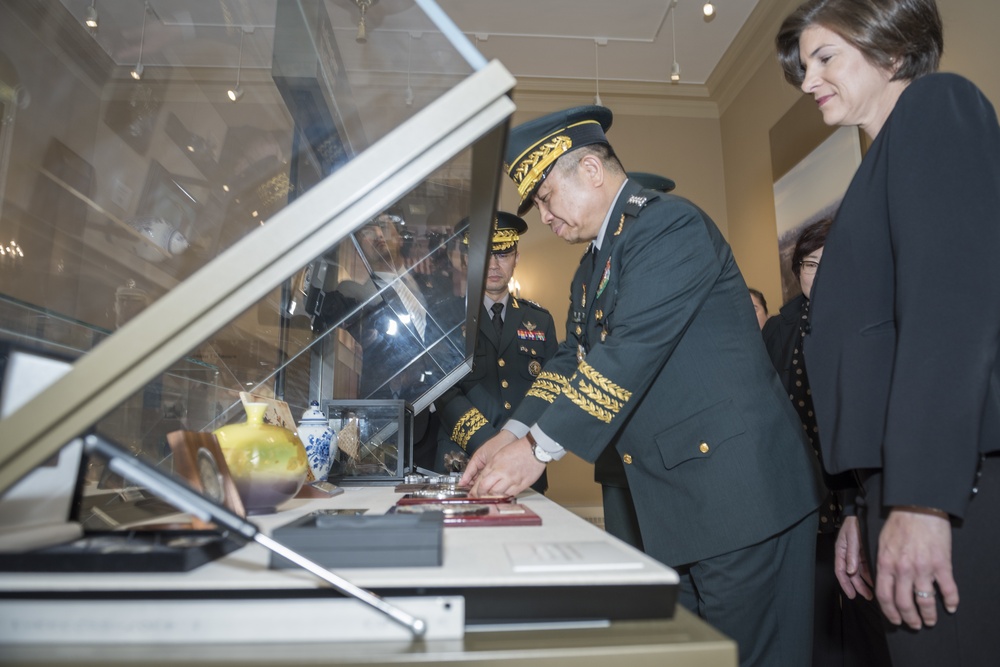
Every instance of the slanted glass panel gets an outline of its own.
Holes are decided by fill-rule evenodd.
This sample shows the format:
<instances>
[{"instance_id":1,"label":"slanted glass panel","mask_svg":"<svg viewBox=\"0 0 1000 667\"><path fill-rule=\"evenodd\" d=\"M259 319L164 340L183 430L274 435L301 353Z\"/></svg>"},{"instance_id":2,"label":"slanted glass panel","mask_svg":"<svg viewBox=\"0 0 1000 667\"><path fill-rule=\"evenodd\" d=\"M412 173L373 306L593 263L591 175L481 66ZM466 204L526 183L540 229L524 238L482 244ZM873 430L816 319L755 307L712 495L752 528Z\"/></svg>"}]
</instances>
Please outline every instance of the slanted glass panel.
<instances>
[{"instance_id":1,"label":"slanted glass panel","mask_svg":"<svg viewBox=\"0 0 1000 667\"><path fill-rule=\"evenodd\" d=\"M111 331L332 173L340 169L470 73L471 68L413 2L377 2L367 15L367 41L357 41L359 10L354 2L307 0L222 1L110 0L100 3L100 27L90 33L83 23L89 3L63 0L59 3L9 2L0 7L0 89L4 121L0 157L0 268L5 295ZM238 89L240 98L233 103L226 92ZM131 78L141 63L141 79Z\"/></svg>"},{"instance_id":2,"label":"slanted glass panel","mask_svg":"<svg viewBox=\"0 0 1000 667\"><path fill-rule=\"evenodd\" d=\"M240 392L286 401L295 419L312 400L345 400L401 396L421 410L466 370L472 344L463 334L478 313L487 235L496 197L499 150L512 105L504 96L514 82L498 64L485 67L422 13L431 0L382 0L367 17L366 40L358 40L357 3L337 0L188 0L101 0L98 29L83 26L89 2L12 0L0 8L0 337L78 357L78 364L51 389L51 416L35 400L0 423L0 461L29 457L25 443L41 440L47 450L92 426L152 460L170 462L162 436L171 429L208 430L242 418Z\"/></svg>"},{"instance_id":3,"label":"slanted glass panel","mask_svg":"<svg viewBox=\"0 0 1000 667\"><path fill-rule=\"evenodd\" d=\"M334 250L309 265L301 281L302 316L309 318L310 331L323 338L326 347L321 352L334 379L332 388L314 387L311 392L341 398L383 399L400 398L415 403L465 359L466 280L468 275L465 215L448 225L456 214L436 209L422 221L410 212L426 208L423 204L406 205L406 198L386 212L371 219Z\"/></svg>"},{"instance_id":4,"label":"slanted glass panel","mask_svg":"<svg viewBox=\"0 0 1000 667\"><path fill-rule=\"evenodd\" d=\"M276 289L186 356L219 370L215 382L217 411L191 423L196 430L206 430L243 418L240 392L283 399L297 418L313 400L404 399L420 411L448 387L443 384L469 357L465 332L469 288L468 239L470 151L464 151L381 214L365 220L357 230L320 254ZM474 292L481 282L481 272L475 272ZM441 174L451 174L446 184L440 180Z\"/></svg>"}]
</instances>

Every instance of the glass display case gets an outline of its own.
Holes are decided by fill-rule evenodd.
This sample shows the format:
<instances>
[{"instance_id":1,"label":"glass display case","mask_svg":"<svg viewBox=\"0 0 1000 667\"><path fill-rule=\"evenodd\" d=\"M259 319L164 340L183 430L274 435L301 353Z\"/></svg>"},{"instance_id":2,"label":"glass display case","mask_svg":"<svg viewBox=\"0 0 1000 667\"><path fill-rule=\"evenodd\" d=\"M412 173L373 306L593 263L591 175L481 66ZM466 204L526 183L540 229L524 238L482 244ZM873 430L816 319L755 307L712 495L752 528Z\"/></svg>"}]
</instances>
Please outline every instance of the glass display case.
<instances>
[{"instance_id":1,"label":"glass display case","mask_svg":"<svg viewBox=\"0 0 1000 667\"><path fill-rule=\"evenodd\" d=\"M402 483L412 461L412 452L407 450L413 446L413 413L408 403L402 400L364 400L324 401L324 410L337 441L337 451L333 457L330 478L342 483Z\"/></svg>"},{"instance_id":2,"label":"glass display case","mask_svg":"<svg viewBox=\"0 0 1000 667\"><path fill-rule=\"evenodd\" d=\"M175 430L209 431L244 418L240 393L284 401L296 419L315 401L334 406L362 400L407 402L417 414L469 370L486 260L514 79L499 63L487 63L431 0L382 0L361 11L357 0L151 0L53 1L12 0L0 6L0 340L73 358L70 372L0 422L0 492L82 434L94 430L163 468L172 466L164 435Z\"/></svg>"}]
</instances>

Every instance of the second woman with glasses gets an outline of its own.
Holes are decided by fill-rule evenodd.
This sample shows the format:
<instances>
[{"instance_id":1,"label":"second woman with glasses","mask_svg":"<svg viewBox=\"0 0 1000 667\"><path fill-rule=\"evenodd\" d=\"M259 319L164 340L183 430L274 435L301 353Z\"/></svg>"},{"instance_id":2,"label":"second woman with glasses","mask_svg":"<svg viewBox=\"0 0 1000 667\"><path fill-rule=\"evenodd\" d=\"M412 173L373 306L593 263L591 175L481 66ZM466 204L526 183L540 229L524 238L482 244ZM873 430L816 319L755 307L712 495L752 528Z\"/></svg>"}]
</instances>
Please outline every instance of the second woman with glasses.
<instances>
[{"instance_id":1,"label":"second woman with glasses","mask_svg":"<svg viewBox=\"0 0 1000 667\"><path fill-rule=\"evenodd\" d=\"M852 600L843 595L833 569L835 542L842 520L856 521L852 506L844 510L839 495L852 500L855 494L845 492L855 485L853 475L828 475L825 470L823 476L828 492L820 510L820 523L817 537L813 655L812 667L842 666L846 664L867 667L886 666L890 663L879 613L874 603L859 596ZM806 436L821 462L817 428L810 389L802 352L802 340L809 327L809 300L814 279L820 266L827 235L832 223L832 217L825 217L806 226L798 237L791 259L791 270L802 292L787 302L776 316L769 318L762 331L770 357L799 416Z\"/></svg>"}]
</instances>

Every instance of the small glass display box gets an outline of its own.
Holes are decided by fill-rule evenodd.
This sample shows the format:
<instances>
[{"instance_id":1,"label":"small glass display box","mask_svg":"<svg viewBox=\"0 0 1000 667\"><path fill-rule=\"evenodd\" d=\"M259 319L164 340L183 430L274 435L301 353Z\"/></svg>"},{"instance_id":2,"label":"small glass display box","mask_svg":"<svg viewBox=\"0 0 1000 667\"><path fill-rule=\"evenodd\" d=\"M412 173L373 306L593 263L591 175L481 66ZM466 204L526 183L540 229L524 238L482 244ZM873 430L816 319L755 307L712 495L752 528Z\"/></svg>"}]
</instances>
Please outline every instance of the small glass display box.
<instances>
[{"instance_id":1,"label":"small glass display box","mask_svg":"<svg viewBox=\"0 0 1000 667\"><path fill-rule=\"evenodd\" d=\"M336 438L336 450L332 455L332 463L329 479L338 484L400 483L410 469L413 458L413 408L403 400L344 400L324 402L324 409Z\"/></svg>"}]
</instances>

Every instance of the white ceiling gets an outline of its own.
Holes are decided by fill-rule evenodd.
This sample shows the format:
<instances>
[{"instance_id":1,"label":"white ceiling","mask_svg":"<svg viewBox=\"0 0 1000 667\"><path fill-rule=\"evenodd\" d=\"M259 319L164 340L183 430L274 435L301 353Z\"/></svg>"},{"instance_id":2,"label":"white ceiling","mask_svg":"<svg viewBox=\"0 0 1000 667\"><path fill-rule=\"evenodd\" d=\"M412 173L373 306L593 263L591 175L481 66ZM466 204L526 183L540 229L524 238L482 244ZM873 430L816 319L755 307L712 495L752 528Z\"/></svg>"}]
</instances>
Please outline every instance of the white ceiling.
<instances>
[{"instance_id":1,"label":"white ceiling","mask_svg":"<svg viewBox=\"0 0 1000 667\"><path fill-rule=\"evenodd\" d=\"M681 83L704 84L759 0L717 0L717 13L712 20L706 20L702 12L703 0L678 0L673 21L668 12L669 0L617 0L613 2L598 0L440 0L439 4L464 32L474 36L479 33L488 35L488 40L478 42L479 49L489 59L497 58L517 77L595 79L598 73L600 81L668 82L674 50L673 34L676 33L676 58L681 67Z\"/></svg>"},{"instance_id":2,"label":"white ceiling","mask_svg":"<svg viewBox=\"0 0 1000 667\"><path fill-rule=\"evenodd\" d=\"M676 29L669 13L670 0L438 0L438 4L488 59L499 59L516 78L595 80L595 93L601 81L668 83L676 40L676 58L681 68L681 84L704 85L756 5L769 0L716 0L716 17L707 21L702 12L703 0L676 0ZM135 0L93 0L102 21L94 37L119 65L130 66L138 57L141 40L144 66L237 68L241 28L245 28L242 67L248 72L270 69L277 0L148 0L147 28L142 36L143 4ZM442 67L434 61L433 28L422 16L412 0L377 0L367 14L369 42L360 45L355 38L360 13L354 0L324 0L346 64L397 72ZM81 21L92 0L60 0ZM370 58L371 51L381 48L388 57Z\"/></svg>"}]
</instances>

